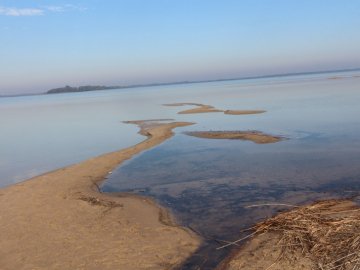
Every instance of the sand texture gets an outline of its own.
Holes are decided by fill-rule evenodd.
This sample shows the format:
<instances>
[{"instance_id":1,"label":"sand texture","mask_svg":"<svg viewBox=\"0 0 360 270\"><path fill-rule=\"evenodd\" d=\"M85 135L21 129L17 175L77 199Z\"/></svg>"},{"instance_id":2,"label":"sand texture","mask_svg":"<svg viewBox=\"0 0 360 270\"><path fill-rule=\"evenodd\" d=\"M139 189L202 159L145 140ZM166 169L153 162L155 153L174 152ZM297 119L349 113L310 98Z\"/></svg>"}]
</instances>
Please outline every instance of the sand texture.
<instances>
[{"instance_id":1,"label":"sand texture","mask_svg":"<svg viewBox=\"0 0 360 270\"><path fill-rule=\"evenodd\" d=\"M285 270L289 269L298 270L312 270L314 266L311 260L307 258L302 257L300 252L295 254L294 255L294 262L290 260L284 260L278 261L282 248L278 246L280 240L280 236L276 234L264 234L266 235L261 235L255 238L245 245L245 247L229 262L228 262L226 267L219 267L219 270L264 270L268 269L275 270Z\"/></svg>"},{"instance_id":2,"label":"sand texture","mask_svg":"<svg viewBox=\"0 0 360 270\"><path fill-rule=\"evenodd\" d=\"M1 206L0 221L0 268L4 270L37 269L84 269L88 270L125 269L169 269L179 264L196 250L200 243L200 239L189 231L174 224L173 219L167 212L148 199L128 196L117 197L99 193L97 184L105 178L107 174L125 160L142 151L159 144L173 135L171 129L192 124L187 122L161 123L142 121L136 123L142 126L141 134L148 136L146 140L132 147L90 159L81 163L51 172L0 190L0 202Z\"/></svg>"},{"instance_id":3,"label":"sand texture","mask_svg":"<svg viewBox=\"0 0 360 270\"><path fill-rule=\"evenodd\" d=\"M284 139L283 137L266 134L259 131L195 131L191 132L185 132L187 135L201 138L214 139L228 139L247 140L260 144L275 143L280 141Z\"/></svg>"}]
</instances>

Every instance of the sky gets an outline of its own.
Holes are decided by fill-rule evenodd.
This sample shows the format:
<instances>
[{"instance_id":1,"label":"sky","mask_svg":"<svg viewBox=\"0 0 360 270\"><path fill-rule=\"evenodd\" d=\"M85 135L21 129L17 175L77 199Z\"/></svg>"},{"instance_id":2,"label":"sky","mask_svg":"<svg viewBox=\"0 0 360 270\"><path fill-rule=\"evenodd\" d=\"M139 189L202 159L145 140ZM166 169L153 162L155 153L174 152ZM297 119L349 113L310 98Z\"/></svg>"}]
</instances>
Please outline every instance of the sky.
<instances>
[{"instance_id":1,"label":"sky","mask_svg":"<svg viewBox=\"0 0 360 270\"><path fill-rule=\"evenodd\" d=\"M213 79L323 70L360 68L360 0L174 0L84 0L80 1L52 0L18 0L0 1L0 94L39 93L55 87L87 85L124 85L129 84Z\"/></svg>"}]
</instances>

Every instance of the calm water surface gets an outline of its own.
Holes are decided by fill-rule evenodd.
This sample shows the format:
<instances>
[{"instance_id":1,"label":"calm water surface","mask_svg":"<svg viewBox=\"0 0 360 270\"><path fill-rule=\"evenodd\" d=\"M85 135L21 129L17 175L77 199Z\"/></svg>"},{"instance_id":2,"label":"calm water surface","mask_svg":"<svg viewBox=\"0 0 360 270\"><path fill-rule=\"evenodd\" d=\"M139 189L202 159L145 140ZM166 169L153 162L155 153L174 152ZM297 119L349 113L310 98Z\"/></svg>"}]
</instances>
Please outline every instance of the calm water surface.
<instances>
[{"instance_id":1,"label":"calm water surface","mask_svg":"<svg viewBox=\"0 0 360 270\"><path fill-rule=\"evenodd\" d=\"M182 116L181 120L196 121L196 125L177 129L177 135L157 147L143 153L126 162L115 171L102 186L103 192L116 192L121 191L149 195L155 198L162 204L170 207L182 223L202 235L207 241L197 254L190 259L183 268L188 269L211 269L228 254L229 249L219 251L215 248L241 237L240 230L247 228L256 222L272 215L283 208L265 207L245 208L251 204L274 203L302 204L319 199L357 196L360 189L360 81L357 77L339 80L328 80L324 79L274 83L265 85L253 85L242 88L235 85L228 85L224 98L215 103L219 108L244 109L267 109L267 113L258 115L238 116L231 116L218 113ZM185 136L182 132L192 130L250 130L254 129L274 134L284 135L290 139L274 144L261 145L246 141L228 140L212 140Z\"/></svg>"},{"instance_id":2,"label":"calm water surface","mask_svg":"<svg viewBox=\"0 0 360 270\"><path fill-rule=\"evenodd\" d=\"M120 122L126 120L161 118L171 118L181 121L197 122L192 126L178 128L174 137L158 146L142 153L121 165L101 187L104 192L127 192L152 196L158 201L172 210L181 223L201 234L207 241L185 265L183 269L211 269L228 254L229 249L215 250L226 241L232 241L241 236L239 231L273 214L282 208L265 207L245 208L249 205L273 202L300 204L324 198L357 196L360 189L360 77L353 77L354 73L325 74L170 86L26 97L0 98L0 186L5 186L51 170L84 160L93 156L127 147L141 141L145 138L137 134L138 127ZM181 132L195 130L257 130L272 134L285 136L290 139L274 144L259 145L248 141L204 139L186 136ZM268 111L263 114L234 116L217 113L178 116L177 112L188 107L162 107L161 103L194 102L214 105L220 109L263 109ZM334 75L344 77L341 79L327 79Z\"/></svg>"}]
</instances>

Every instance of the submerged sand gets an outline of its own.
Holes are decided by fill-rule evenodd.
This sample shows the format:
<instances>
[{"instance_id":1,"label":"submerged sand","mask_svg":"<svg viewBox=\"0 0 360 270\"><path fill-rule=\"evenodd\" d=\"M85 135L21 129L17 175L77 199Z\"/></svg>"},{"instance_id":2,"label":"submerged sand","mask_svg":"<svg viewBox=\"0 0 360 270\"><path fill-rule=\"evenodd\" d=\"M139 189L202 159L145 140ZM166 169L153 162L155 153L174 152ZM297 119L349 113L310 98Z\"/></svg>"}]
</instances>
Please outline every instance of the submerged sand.
<instances>
[{"instance_id":1,"label":"submerged sand","mask_svg":"<svg viewBox=\"0 0 360 270\"><path fill-rule=\"evenodd\" d=\"M197 103L173 103L169 104L164 104L164 106L196 106L196 108L185 110L178 112L178 114L193 114L202 113L219 112L223 112L223 110L216 109L216 108L210 105L201 104Z\"/></svg>"},{"instance_id":2,"label":"submerged sand","mask_svg":"<svg viewBox=\"0 0 360 270\"><path fill-rule=\"evenodd\" d=\"M227 139L248 140L259 144L275 143L284 139L283 137L271 135L258 131L193 131L189 132L185 132L186 135L202 138L213 139Z\"/></svg>"},{"instance_id":3,"label":"submerged sand","mask_svg":"<svg viewBox=\"0 0 360 270\"><path fill-rule=\"evenodd\" d=\"M233 115L242 115L255 114L259 114L267 112L264 110L226 110L225 109L224 114Z\"/></svg>"},{"instance_id":4,"label":"submerged sand","mask_svg":"<svg viewBox=\"0 0 360 270\"><path fill-rule=\"evenodd\" d=\"M0 266L1 270L28 269L127 269L169 269L179 264L194 252L200 244L200 239L191 232L174 224L172 217L163 209L148 199L131 196L116 197L100 193L97 184L105 179L108 173L125 160L142 151L159 144L173 135L172 129L192 124L187 122L159 123L143 121L135 122L142 127L141 134L145 134L148 138L135 146L87 160L81 163L51 172L0 190L0 202L1 206L0 223Z\"/></svg>"}]
</instances>

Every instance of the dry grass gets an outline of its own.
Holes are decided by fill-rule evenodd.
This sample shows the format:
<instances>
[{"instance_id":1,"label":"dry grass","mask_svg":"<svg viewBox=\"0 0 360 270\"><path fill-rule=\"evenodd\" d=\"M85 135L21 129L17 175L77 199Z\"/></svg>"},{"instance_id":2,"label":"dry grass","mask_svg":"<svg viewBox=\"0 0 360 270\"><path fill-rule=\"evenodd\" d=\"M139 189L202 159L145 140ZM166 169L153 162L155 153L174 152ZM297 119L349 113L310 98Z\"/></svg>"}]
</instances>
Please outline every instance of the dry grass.
<instances>
[{"instance_id":1,"label":"dry grass","mask_svg":"<svg viewBox=\"0 0 360 270\"><path fill-rule=\"evenodd\" d=\"M281 234L279 245L283 248L279 259L287 257L289 260L295 252L300 250L303 256L309 257L317 265L318 269L325 270L335 269L339 270L356 269L360 269L360 209L351 204L340 201L333 200L316 203L312 205L295 209L288 212L282 213L257 225L255 229L256 234L268 232L275 232Z\"/></svg>"},{"instance_id":2,"label":"dry grass","mask_svg":"<svg viewBox=\"0 0 360 270\"><path fill-rule=\"evenodd\" d=\"M79 199L80 200L87 202L91 205L96 206L101 206L105 207L109 210L110 210L117 207L123 207L123 204L119 203L109 200L100 199L96 197L91 196L87 196L83 195L84 196L80 196Z\"/></svg>"},{"instance_id":3,"label":"dry grass","mask_svg":"<svg viewBox=\"0 0 360 270\"><path fill-rule=\"evenodd\" d=\"M326 270L353 270L360 269L360 208L354 205L352 202L343 200L332 200L315 203L304 207L297 207L290 211L281 213L276 216L258 224L252 230L254 231L248 236L250 237L266 233L275 233L281 236L278 244L281 248L281 252L277 262L281 260L293 260L300 251L300 254L314 261L315 269Z\"/></svg>"}]
</instances>

